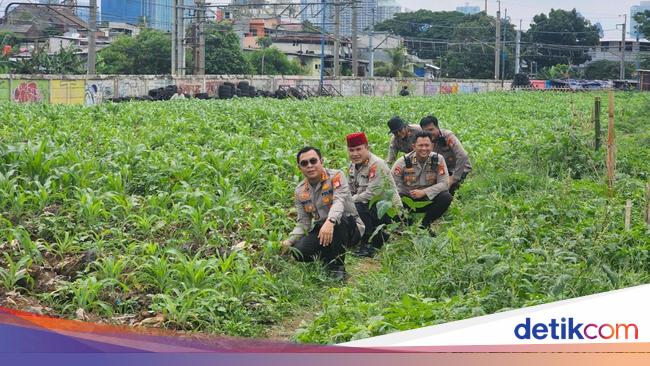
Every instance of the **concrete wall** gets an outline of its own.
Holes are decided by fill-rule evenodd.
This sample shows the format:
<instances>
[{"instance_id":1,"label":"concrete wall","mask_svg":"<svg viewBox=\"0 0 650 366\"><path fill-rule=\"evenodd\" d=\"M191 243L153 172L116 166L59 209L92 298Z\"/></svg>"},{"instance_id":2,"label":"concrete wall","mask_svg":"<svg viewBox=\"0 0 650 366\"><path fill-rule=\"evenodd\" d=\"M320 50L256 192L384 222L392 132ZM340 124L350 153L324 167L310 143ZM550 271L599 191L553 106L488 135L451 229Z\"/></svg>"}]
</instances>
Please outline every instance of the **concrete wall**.
<instances>
[{"instance_id":1,"label":"concrete wall","mask_svg":"<svg viewBox=\"0 0 650 366\"><path fill-rule=\"evenodd\" d=\"M166 75L144 75L140 76L118 75L98 75L94 77L66 75L0 75L0 101L10 101L22 103L84 104L89 105L103 102L115 97L131 97L147 95L148 90L175 84L184 93L195 94L204 92L212 96L216 95L218 86L227 81L234 82L247 81L259 90L275 91L281 86L293 86L306 85L317 88L320 80L316 77L300 76L263 76L211 75L203 77L190 76L177 78ZM489 80L433 80L413 79L363 78L343 77L336 79L326 79L324 84L334 86L343 96L396 96L404 85L408 86L412 96L431 96L441 94L476 93L502 90L501 83ZM503 89L510 90L510 81L503 84Z\"/></svg>"}]
</instances>

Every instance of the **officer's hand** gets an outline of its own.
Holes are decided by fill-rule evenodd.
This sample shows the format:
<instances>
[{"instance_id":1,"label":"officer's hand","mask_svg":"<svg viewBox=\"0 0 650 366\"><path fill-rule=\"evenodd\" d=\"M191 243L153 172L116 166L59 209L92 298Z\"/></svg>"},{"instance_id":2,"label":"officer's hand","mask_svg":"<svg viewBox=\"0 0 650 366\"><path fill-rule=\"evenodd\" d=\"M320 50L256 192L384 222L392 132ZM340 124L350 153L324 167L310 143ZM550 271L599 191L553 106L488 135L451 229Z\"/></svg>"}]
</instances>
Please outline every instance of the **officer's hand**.
<instances>
[{"instance_id":1,"label":"officer's hand","mask_svg":"<svg viewBox=\"0 0 650 366\"><path fill-rule=\"evenodd\" d=\"M319 235L320 243L323 246L327 246L331 243L333 238L334 224L328 220L327 219L319 231Z\"/></svg>"},{"instance_id":2,"label":"officer's hand","mask_svg":"<svg viewBox=\"0 0 650 366\"><path fill-rule=\"evenodd\" d=\"M455 182L455 178L453 176L449 176L448 179L448 186L451 187Z\"/></svg>"},{"instance_id":3,"label":"officer's hand","mask_svg":"<svg viewBox=\"0 0 650 366\"><path fill-rule=\"evenodd\" d=\"M283 255L287 252L292 245L293 245L292 242L287 239L288 240L285 240L281 243L280 254Z\"/></svg>"},{"instance_id":4,"label":"officer's hand","mask_svg":"<svg viewBox=\"0 0 650 366\"><path fill-rule=\"evenodd\" d=\"M422 198L426 195L424 191L422 190L416 189L409 191L410 196L414 199L418 199Z\"/></svg>"}]
</instances>

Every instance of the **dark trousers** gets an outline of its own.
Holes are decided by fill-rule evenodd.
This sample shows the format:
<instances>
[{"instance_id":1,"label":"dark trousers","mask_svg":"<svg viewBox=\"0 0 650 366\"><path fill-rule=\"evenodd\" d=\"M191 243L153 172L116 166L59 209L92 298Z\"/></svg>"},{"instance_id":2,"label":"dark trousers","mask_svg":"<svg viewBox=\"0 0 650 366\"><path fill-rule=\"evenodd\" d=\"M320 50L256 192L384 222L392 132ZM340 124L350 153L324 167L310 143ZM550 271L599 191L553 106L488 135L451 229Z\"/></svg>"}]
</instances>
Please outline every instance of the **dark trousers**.
<instances>
[{"instance_id":1,"label":"dark trousers","mask_svg":"<svg viewBox=\"0 0 650 366\"><path fill-rule=\"evenodd\" d=\"M461 177L461 179L457 181L449 187L449 193L453 196L455 193L460 187L466 177L468 173L464 173ZM453 174L453 172L450 172L450 178Z\"/></svg>"},{"instance_id":2,"label":"dark trousers","mask_svg":"<svg viewBox=\"0 0 650 366\"><path fill-rule=\"evenodd\" d=\"M405 204L405 209L411 212L421 213L425 213L421 226L426 228L434 221L442 216L446 211L452 202L452 198L451 194L447 191L443 191L430 200L426 196L423 198L415 200L421 202L425 201L429 201L432 203L427 206L415 209L410 208ZM412 222L407 222L410 224Z\"/></svg>"},{"instance_id":3,"label":"dark trousers","mask_svg":"<svg viewBox=\"0 0 650 366\"><path fill-rule=\"evenodd\" d=\"M356 245L360 238L360 235L354 218L350 217L343 217L340 222L334 226L333 238L331 243L327 246L322 246L318 237L319 232L323 223L318 223L308 234L303 237L292 247L298 250L293 252L294 258L299 261L310 262L316 259L320 259L325 264L327 268L333 268L344 265L346 247L350 247Z\"/></svg>"},{"instance_id":4,"label":"dark trousers","mask_svg":"<svg viewBox=\"0 0 650 366\"><path fill-rule=\"evenodd\" d=\"M378 249L382 247L384 243L388 241L389 236L383 228L373 236L373 234L378 226L384 224L389 224L393 221L387 213L380 219L377 213L376 205L373 205L371 209L367 203L356 202L355 205L361 219L364 223L365 227L365 232L361 240L361 244L369 244Z\"/></svg>"}]
</instances>

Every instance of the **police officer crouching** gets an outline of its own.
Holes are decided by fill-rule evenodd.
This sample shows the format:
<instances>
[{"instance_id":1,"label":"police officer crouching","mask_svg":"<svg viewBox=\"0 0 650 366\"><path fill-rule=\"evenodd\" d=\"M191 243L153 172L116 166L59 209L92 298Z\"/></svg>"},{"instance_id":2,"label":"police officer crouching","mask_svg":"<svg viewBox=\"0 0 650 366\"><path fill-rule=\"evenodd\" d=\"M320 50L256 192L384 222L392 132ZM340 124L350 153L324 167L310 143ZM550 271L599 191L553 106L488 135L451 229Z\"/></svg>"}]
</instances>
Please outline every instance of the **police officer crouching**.
<instances>
[{"instance_id":1,"label":"police officer crouching","mask_svg":"<svg viewBox=\"0 0 650 366\"><path fill-rule=\"evenodd\" d=\"M418 132L415 137L414 151L400 158L394 165L392 169L392 174L400 196L409 197L416 201L430 201L431 203L423 207L415 209L405 204L407 210L425 214L420 227L428 229L431 235L435 235L430 227L431 223L443 215L451 203L452 197L448 191L448 172L444 157L434 152L433 147L434 137L428 132Z\"/></svg>"},{"instance_id":2,"label":"police officer crouching","mask_svg":"<svg viewBox=\"0 0 650 366\"><path fill-rule=\"evenodd\" d=\"M365 232L362 238L358 249L354 254L358 256L372 257L375 253L388 239L388 235L383 228L379 232L375 233L376 228L383 224L388 224L393 221L387 212L382 217L378 217L377 204L370 205L370 201L381 199L391 200L394 207L401 208L402 204L396 189L390 169L384 161L370 152L367 138L363 131L346 135L349 157L351 162L349 168L349 182L350 190L354 204L365 226Z\"/></svg>"},{"instance_id":3,"label":"police officer crouching","mask_svg":"<svg viewBox=\"0 0 650 366\"><path fill-rule=\"evenodd\" d=\"M355 246L364 232L364 225L358 214L351 197L346 177L341 171L323 168L321 152L317 149L309 146L300 150L297 154L297 161L305 180L296 187L294 195L295 205L297 212L297 223L287 240L283 241L283 252L293 245L293 255L297 260L307 262L319 257L334 280L345 280L346 273L344 264L346 247Z\"/></svg>"},{"instance_id":4,"label":"police officer crouching","mask_svg":"<svg viewBox=\"0 0 650 366\"><path fill-rule=\"evenodd\" d=\"M472 169L472 166L467 153L459 140L452 131L440 128L438 120L435 116L430 115L425 117L420 121L420 125L423 131L430 132L434 138L434 142L433 151L439 154L443 155L449 171L449 192L453 196L455 192L460 186Z\"/></svg>"}]
</instances>

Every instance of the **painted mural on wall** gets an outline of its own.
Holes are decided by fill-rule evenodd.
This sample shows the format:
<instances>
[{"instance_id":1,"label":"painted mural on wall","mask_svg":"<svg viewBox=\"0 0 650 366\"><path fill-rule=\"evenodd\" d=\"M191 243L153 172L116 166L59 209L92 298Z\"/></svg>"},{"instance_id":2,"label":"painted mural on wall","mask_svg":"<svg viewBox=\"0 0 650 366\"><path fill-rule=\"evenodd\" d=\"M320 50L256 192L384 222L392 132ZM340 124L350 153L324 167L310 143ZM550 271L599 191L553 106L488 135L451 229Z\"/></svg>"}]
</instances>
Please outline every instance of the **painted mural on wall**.
<instances>
[{"instance_id":1,"label":"painted mural on wall","mask_svg":"<svg viewBox=\"0 0 650 366\"><path fill-rule=\"evenodd\" d=\"M0 80L0 101L9 101L10 99L10 89L9 80Z\"/></svg>"},{"instance_id":2,"label":"painted mural on wall","mask_svg":"<svg viewBox=\"0 0 650 366\"><path fill-rule=\"evenodd\" d=\"M49 80L25 80L17 79L11 81L11 100L20 103L37 103L42 102L49 103Z\"/></svg>"},{"instance_id":3,"label":"painted mural on wall","mask_svg":"<svg viewBox=\"0 0 650 366\"><path fill-rule=\"evenodd\" d=\"M85 80L51 80L51 92L50 103L55 104L84 104Z\"/></svg>"},{"instance_id":4,"label":"painted mural on wall","mask_svg":"<svg viewBox=\"0 0 650 366\"><path fill-rule=\"evenodd\" d=\"M364 95L370 96L374 95L374 84L367 81L364 81L361 86L361 93Z\"/></svg>"},{"instance_id":5,"label":"painted mural on wall","mask_svg":"<svg viewBox=\"0 0 650 366\"><path fill-rule=\"evenodd\" d=\"M118 79L117 83L118 87L118 97L126 97L133 96L146 95L148 91L146 88L145 81L140 79Z\"/></svg>"},{"instance_id":6,"label":"painted mural on wall","mask_svg":"<svg viewBox=\"0 0 650 366\"><path fill-rule=\"evenodd\" d=\"M176 83L179 93L193 95L195 95L201 92L202 87L202 83L198 82L195 80L177 80Z\"/></svg>"},{"instance_id":7,"label":"painted mural on wall","mask_svg":"<svg viewBox=\"0 0 650 366\"><path fill-rule=\"evenodd\" d=\"M84 97L84 101L86 105L92 105L101 103L115 96L115 84L114 80L88 80L86 83Z\"/></svg>"}]
</instances>

